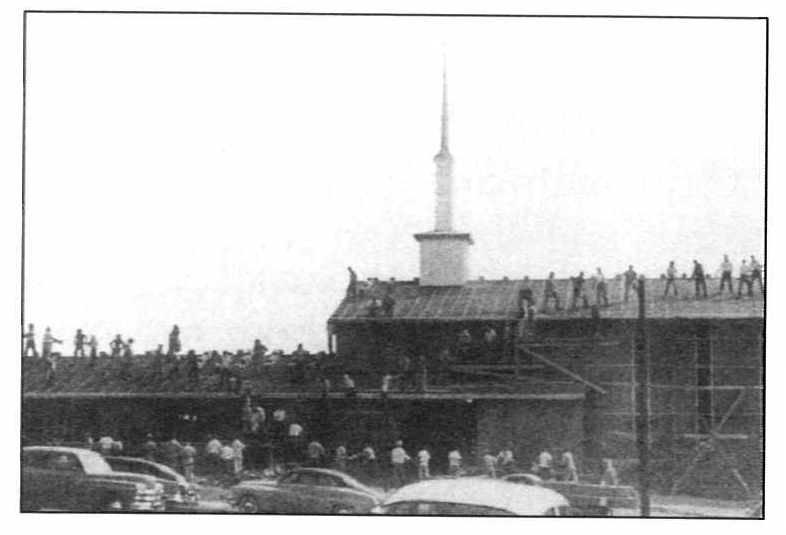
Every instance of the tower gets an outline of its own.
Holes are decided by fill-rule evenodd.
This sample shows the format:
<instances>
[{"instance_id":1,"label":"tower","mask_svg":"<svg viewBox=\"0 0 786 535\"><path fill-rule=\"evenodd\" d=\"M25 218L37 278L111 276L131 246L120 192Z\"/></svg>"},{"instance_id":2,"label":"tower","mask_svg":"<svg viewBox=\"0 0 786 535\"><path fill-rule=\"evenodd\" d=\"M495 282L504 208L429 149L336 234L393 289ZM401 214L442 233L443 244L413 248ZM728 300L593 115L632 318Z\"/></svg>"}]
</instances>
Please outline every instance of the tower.
<instances>
[{"instance_id":1,"label":"tower","mask_svg":"<svg viewBox=\"0 0 786 535\"><path fill-rule=\"evenodd\" d=\"M435 176L436 185L435 208L435 226L433 231L415 234L415 239L420 243L420 286L462 286L468 278L468 247L473 243L469 233L453 231L453 158L449 149L449 123L446 66L443 67L441 128L441 139L439 151L434 158L436 167Z\"/></svg>"}]
</instances>

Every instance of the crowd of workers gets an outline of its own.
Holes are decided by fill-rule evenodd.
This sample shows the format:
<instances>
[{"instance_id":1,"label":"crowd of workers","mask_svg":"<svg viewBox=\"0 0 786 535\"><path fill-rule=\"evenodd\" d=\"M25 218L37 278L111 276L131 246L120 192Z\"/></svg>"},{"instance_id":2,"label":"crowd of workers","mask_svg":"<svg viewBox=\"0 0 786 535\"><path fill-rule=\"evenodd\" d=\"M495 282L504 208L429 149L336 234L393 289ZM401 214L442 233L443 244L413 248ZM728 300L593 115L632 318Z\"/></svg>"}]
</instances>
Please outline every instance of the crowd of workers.
<instances>
[{"instance_id":1,"label":"crowd of workers","mask_svg":"<svg viewBox=\"0 0 786 535\"><path fill-rule=\"evenodd\" d=\"M316 434L311 435L296 419L289 418L284 408L276 408L272 413L272 420L267 423L265 409L253 405L248 398L242 414L242 428L229 439L223 440L211 434L204 443L187 441L182 443L171 433L166 440L157 441L152 433L147 434L130 448L130 454L166 465L182 473L190 482L198 475L218 480L231 481L241 478L244 471L257 472L261 471L273 476L295 466L331 468L353 475L367 484L380 485L386 489L397 488L415 479L424 480L433 477L431 449L424 442L412 456L401 439L396 440L380 454L370 442L352 453L344 442L336 441L328 451ZM448 476L479 475L496 478L515 473L528 472L545 480L580 482L580 477L574 454L565 448L555 456L548 450L541 451L529 467L517 461L509 443L497 451L485 447L476 458L473 451L466 466L461 447L457 445L448 451L442 464ZM95 440L88 432L82 445L106 456L130 455L122 441L105 434ZM600 485L619 485L619 479L613 459L602 459Z\"/></svg>"}]
</instances>

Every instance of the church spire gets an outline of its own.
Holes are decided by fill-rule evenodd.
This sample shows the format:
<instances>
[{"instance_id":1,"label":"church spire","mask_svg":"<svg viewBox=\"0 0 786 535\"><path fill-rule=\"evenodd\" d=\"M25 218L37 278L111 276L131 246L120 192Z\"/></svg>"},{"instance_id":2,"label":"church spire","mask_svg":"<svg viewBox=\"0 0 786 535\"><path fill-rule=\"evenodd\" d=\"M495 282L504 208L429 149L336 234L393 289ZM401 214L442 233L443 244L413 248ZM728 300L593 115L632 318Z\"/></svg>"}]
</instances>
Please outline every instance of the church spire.
<instances>
[{"instance_id":1,"label":"church spire","mask_svg":"<svg viewBox=\"0 0 786 535\"><path fill-rule=\"evenodd\" d=\"M436 166L436 205L435 230L439 232L451 232L453 215L452 158L448 145L448 128L449 124L447 94L446 62L443 55L442 105L441 124L441 137L440 150L434 158Z\"/></svg>"},{"instance_id":2,"label":"church spire","mask_svg":"<svg viewBox=\"0 0 786 535\"><path fill-rule=\"evenodd\" d=\"M448 131L449 121L448 112L447 89L446 62L445 56L443 56L443 73L442 96L441 136L440 153L449 154L448 141Z\"/></svg>"}]
</instances>

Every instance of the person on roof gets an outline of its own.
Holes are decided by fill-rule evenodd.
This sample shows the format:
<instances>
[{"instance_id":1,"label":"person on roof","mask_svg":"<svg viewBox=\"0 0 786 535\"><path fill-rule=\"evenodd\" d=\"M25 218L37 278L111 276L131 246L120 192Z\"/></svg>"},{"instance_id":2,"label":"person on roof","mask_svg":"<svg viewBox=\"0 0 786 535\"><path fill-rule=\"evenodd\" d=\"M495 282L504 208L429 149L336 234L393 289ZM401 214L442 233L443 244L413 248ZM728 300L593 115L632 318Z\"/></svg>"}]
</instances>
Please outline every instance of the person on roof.
<instances>
[{"instance_id":1,"label":"person on roof","mask_svg":"<svg viewBox=\"0 0 786 535\"><path fill-rule=\"evenodd\" d=\"M43 339L42 348L42 356L46 359L51 357L52 349L52 345L56 343L58 344L62 344L62 340L57 339L52 335L50 327L46 327Z\"/></svg>"},{"instance_id":2,"label":"person on roof","mask_svg":"<svg viewBox=\"0 0 786 535\"><path fill-rule=\"evenodd\" d=\"M174 325L169 337L168 354L175 355L180 352L181 348L180 335L180 331L178 326Z\"/></svg>"},{"instance_id":3,"label":"person on roof","mask_svg":"<svg viewBox=\"0 0 786 535\"><path fill-rule=\"evenodd\" d=\"M733 266L728 257L728 255L724 255L723 261L720 267L721 273L721 279L720 283L719 294L722 294L724 289L725 285L728 284L729 292L733 294L733 289L732 274Z\"/></svg>"},{"instance_id":4,"label":"person on roof","mask_svg":"<svg viewBox=\"0 0 786 535\"><path fill-rule=\"evenodd\" d=\"M677 276L677 271L674 261L670 261L668 267L666 271L666 284L663 295L664 299L667 296L670 286L673 290L675 296L678 296L678 292L675 280Z\"/></svg>"},{"instance_id":5,"label":"person on roof","mask_svg":"<svg viewBox=\"0 0 786 535\"><path fill-rule=\"evenodd\" d=\"M623 273L624 285L624 302L627 303L628 301L630 291L633 290L636 294L637 282L637 274L632 265L629 265L629 268Z\"/></svg>"},{"instance_id":6,"label":"person on roof","mask_svg":"<svg viewBox=\"0 0 786 535\"><path fill-rule=\"evenodd\" d=\"M74 340L74 357L80 356L84 358L85 354L84 348L86 336L83 332L81 328L78 328L75 335Z\"/></svg>"},{"instance_id":7,"label":"person on roof","mask_svg":"<svg viewBox=\"0 0 786 535\"><path fill-rule=\"evenodd\" d=\"M751 287L754 282L758 281L759 288L760 292L763 292L762 265L755 259L754 255L751 255L750 258L751 280Z\"/></svg>"},{"instance_id":8,"label":"person on roof","mask_svg":"<svg viewBox=\"0 0 786 535\"><path fill-rule=\"evenodd\" d=\"M550 299L554 299L555 305L555 310L560 310L561 308L559 295L556 290L554 282L555 280L554 272L550 272L548 277L545 282L544 296L542 310L546 313Z\"/></svg>"},{"instance_id":9,"label":"person on roof","mask_svg":"<svg viewBox=\"0 0 786 535\"><path fill-rule=\"evenodd\" d=\"M571 279L573 284L572 293L572 303L571 307L574 311L576 308L577 302L580 298L582 300L583 306L585 309L589 307L588 301L584 291L584 284L585 280L583 271L581 271L578 276Z\"/></svg>"},{"instance_id":10,"label":"person on roof","mask_svg":"<svg viewBox=\"0 0 786 535\"><path fill-rule=\"evenodd\" d=\"M120 334L117 334L115 338L110 342L111 357L116 358L120 357L124 344L123 340Z\"/></svg>"},{"instance_id":11,"label":"person on roof","mask_svg":"<svg viewBox=\"0 0 786 535\"><path fill-rule=\"evenodd\" d=\"M600 267L598 267L595 274L594 279L596 299L596 305L600 306L602 301L604 306L608 306L607 283L605 278Z\"/></svg>"},{"instance_id":12,"label":"person on roof","mask_svg":"<svg viewBox=\"0 0 786 535\"><path fill-rule=\"evenodd\" d=\"M95 364L98 356L97 351L98 343L95 335L90 335L89 339L87 343L88 347L90 348L89 353L89 360L88 362L91 367Z\"/></svg>"},{"instance_id":13,"label":"person on roof","mask_svg":"<svg viewBox=\"0 0 786 535\"><path fill-rule=\"evenodd\" d=\"M381 307L383 315L390 317L394 316L395 304L395 300L392 295L392 291L388 291L384 296L382 300Z\"/></svg>"},{"instance_id":14,"label":"person on roof","mask_svg":"<svg viewBox=\"0 0 786 535\"><path fill-rule=\"evenodd\" d=\"M696 260L693 261L694 267L691 276L694 282L695 290L695 299L703 298L707 299L707 290L704 269L701 263Z\"/></svg>"},{"instance_id":15,"label":"person on roof","mask_svg":"<svg viewBox=\"0 0 786 535\"><path fill-rule=\"evenodd\" d=\"M519 291L519 317L524 317L527 311L530 307L534 306L534 295L529 282L529 277L525 276L522 283L522 286Z\"/></svg>"},{"instance_id":16,"label":"person on roof","mask_svg":"<svg viewBox=\"0 0 786 535\"><path fill-rule=\"evenodd\" d=\"M34 357L38 358L38 352L35 343L34 324L28 324L28 331L23 335L24 341L24 355L26 358L31 350Z\"/></svg>"},{"instance_id":17,"label":"person on roof","mask_svg":"<svg viewBox=\"0 0 786 535\"><path fill-rule=\"evenodd\" d=\"M358 296L358 280L356 272L351 267L347 267L349 275L349 283L347 289L347 297L355 300Z\"/></svg>"},{"instance_id":18,"label":"person on roof","mask_svg":"<svg viewBox=\"0 0 786 535\"><path fill-rule=\"evenodd\" d=\"M745 259L743 259L740 266L738 283L738 287L737 298L741 297L742 288L743 284L747 286L747 295L751 298L753 295L751 277L751 268L747 263Z\"/></svg>"}]
</instances>

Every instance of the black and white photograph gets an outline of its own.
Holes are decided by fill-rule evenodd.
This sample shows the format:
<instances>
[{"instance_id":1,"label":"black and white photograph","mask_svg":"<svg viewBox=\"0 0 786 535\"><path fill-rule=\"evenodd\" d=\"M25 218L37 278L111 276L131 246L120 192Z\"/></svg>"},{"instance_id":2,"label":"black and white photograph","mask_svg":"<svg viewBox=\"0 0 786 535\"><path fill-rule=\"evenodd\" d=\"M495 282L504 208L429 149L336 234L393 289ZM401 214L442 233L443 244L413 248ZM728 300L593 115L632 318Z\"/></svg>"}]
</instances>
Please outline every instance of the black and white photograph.
<instances>
[{"instance_id":1,"label":"black and white photograph","mask_svg":"<svg viewBox=\"0 0 786 535\"><path fill-rule=\"evenodd\" d=\"M20 367L9 369L9 393L17 398L19 453L17 512L28 517L53 512L250 518L254 515L395 516L763 519L765 471L765 363L768 272L768 184L778 179L767 175L770 36L768 12L735 16L707 8L706 13L544 13L307 11L72 10L56 5L15 12L22 36L21 173L5 177L21 193L18 276L8 276L20 289L19 314L12 316Z\"/></svg>"}]
</instances>

